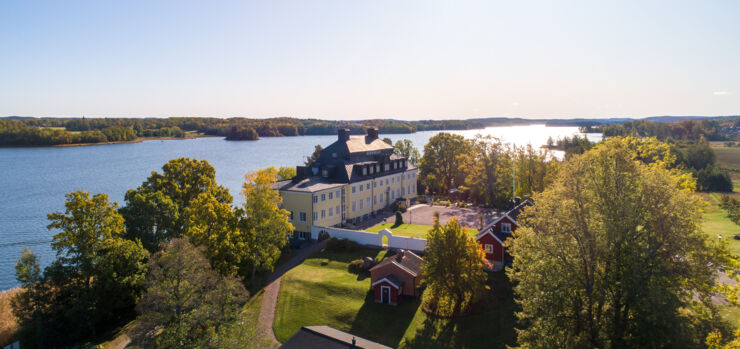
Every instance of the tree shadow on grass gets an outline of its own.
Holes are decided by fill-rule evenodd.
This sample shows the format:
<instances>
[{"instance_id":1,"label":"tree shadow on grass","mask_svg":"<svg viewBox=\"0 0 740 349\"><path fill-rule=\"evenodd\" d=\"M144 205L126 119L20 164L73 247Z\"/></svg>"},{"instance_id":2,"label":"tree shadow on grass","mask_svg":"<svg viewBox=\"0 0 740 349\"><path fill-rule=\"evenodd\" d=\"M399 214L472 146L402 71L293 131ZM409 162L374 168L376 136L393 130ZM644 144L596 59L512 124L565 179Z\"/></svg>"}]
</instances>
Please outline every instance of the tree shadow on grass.
<instances>
[{"instance_id":1,"label":"tree shadow on grass","mask_svg":"<svg viewBox=\"0 0 740 349\"><path fill-rule=\"evenodd\" d=\"M396 347L403 337L420 305L420 300L417 298L404 298L398 306L375 303L373 293L368 290L364 303L356 315L349 332L355 335L387 345L392 347Z\"/></svg>"}]
</instances>

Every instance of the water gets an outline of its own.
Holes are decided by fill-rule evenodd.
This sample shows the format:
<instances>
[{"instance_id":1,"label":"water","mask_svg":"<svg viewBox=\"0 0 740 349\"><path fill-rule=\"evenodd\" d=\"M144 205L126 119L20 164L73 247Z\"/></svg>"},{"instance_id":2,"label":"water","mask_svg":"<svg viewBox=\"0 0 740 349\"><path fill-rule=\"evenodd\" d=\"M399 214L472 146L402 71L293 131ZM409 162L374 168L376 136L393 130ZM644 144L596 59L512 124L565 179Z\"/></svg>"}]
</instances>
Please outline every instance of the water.
<instances>
[{"instance_id":1,"label":"water","mask_svg":"<svg viewBox=\"0 0 740 349\"><path fill-rule=\"evenodd\" d=\"M25 246L36 252L43 267L55 258L50 243L54 232L47 229L46 214L64 210L64 194L76 190L83 190L93 193L106 193L111 200L122 204L125 191L139 185L154 171L160 171L162 165L172 158L187 157L207 160L217 169L217 181L228 188L238 201L239 190L245 173L270 166L294 166L302 163L317 143L325 147L336 140L336 136L303 136L297 137L264 138L258 141L231 142L218 138L201 138L184 140L148 141L137 143L75 147L33 148L0 148L0 291L17 286L14 274L14 264ZM495 127L480 130L452 131L470 138L479 133L500 137L504 142L522 145L529 143L537 146L544 144L550 136L554 139L579 133L576 127L546 127L542 125ZM381 135L393 140L410 139L420 150L437 131L426 131L413 134L395 135ZM600 140L600 134L588 134L592 140Z\"/></svg>"}]
</instances>

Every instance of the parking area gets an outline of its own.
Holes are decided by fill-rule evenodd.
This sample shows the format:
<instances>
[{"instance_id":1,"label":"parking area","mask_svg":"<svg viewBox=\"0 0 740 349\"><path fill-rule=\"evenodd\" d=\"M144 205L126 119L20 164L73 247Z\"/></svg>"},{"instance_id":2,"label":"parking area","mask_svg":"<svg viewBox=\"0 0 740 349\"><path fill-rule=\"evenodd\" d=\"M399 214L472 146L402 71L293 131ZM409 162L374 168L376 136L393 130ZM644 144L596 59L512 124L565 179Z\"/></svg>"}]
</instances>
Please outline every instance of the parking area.
<instances>
[{"instance_id":1,"label":"parking area","mask_svg":"<svg viewBox=\"0 0 740 349\"><path fill-rule=\"evenodd\" d=\"M434 225L434 214L438 211L441 224L445 224L453 217L457 217L460 223L471 228L480 229L480 218L481 214L485 225L500 215L499 211L492 209L474 207L466 208L439 206L435 206L424 204L419 204L411 207L403 214L404 223L427 225ZM363 230L382 223L395 221L394 213L387 210L377 217L363 221L353 228Z\"/></svg>"}]
</instances>

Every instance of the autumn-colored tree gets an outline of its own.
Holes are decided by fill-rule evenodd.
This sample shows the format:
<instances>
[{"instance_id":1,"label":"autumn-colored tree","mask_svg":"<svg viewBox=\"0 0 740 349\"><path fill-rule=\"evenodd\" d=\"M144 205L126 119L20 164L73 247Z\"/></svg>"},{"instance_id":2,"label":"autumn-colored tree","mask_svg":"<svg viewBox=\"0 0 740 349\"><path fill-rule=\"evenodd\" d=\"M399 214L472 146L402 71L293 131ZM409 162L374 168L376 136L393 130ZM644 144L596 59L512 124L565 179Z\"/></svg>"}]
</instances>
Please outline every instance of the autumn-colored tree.
<instances>
[{"instance_id":1,"label":"autumn-colored tree","mask_svg":"<svg viewBox=\"0 0 740 349\"><path fill-rule=\"evenodd\" d=\"M294 228L289 219L289 212L281 208L282 199L277 190L271 187L277 177L277 171L273 167L246 174L243 185L242 194L245 200L243 208L243 217L239 222L238 226L244 235L249 255L244 257L242 261L251 267L250 278L254 276L258 270L271 270L279 257L282 248L287 243L288 235L293 232Z\"/></svg>"},{"instance_id":2,"label":"autumn-colored tree","mask_svg":"<svg viewBox=\"0 0 740 349\"><path fill-rule=\"evenodd\" d=\"M238 212L228 203L221 202L208 193L202 193L191 202L190 207L186 209L185 213L188 218L185 234L194 245L204 247L204 252L214 268L223 275L236 275L244 257L252 247L248 245L248 241L238 228Z\"/></svg>"},{"instance_id":3,"label":"autumn-colored tree","mask_svg":"<svg viewBox=\"0 0 740 349\"><path fill-rule=\"evenodd\" d=\"M723 245L710 242L700 228L701 212L699 199L684 184L680 178L653 160L645 161L647 152L636 153L629 140L610 140L565 162L555 182L543 192L535 195L536 208L527 209L519 221L523 225L507 243L514 260L513 268L507 269L510 277L516 283L515 292L521 311L517 314L521 327L518 331L518 342L522 348L643 347L702 347L708 326L703 326L716 317L711 300L718 274L734 261Z\"/></svg>"},{"instance_id":4,"label":"autumn-colored tree","mask_svg":"<svg viewBox=\"0 0 740 349\"><path fill-rule=\"evenodd\" d=\"M296 167L292 167L280 166L277 171L278 175L277 174L277 179L278 181L291 179L297 175Z\"/></svg>"},{"instance_id":5,"label":"autumn-colored tree","mask_svg":"<svg viewBox=\"0 0 740 349\"><path fill-rule=\"evenodd\" d=\"M480 246L469 233L467 227L462 227L456 218L452 218L445 226L440 225L439 220L435 216L435 223L432 229L427 235L427 244L424 257L426 263L423 267L426 289L424 293L423 306L425 311L442 316L459 316L467 313L483 296L486 278L484 270L484 255Z\"/></svg>"},{"instance_id":6,"label":"autumn-colored tree","mask_svg":"<svg viewBox=\"0 0 740 349\"><path fill-rule=\"evenodd\" d=\"M555 161L549 150L542 150L536 149L530 144L523 147L518 147L513 150L514 163L516 167L516 182L516 196L529 197L533 194L542 191L554 181L559 166L559 162Z\"/></svg>"}]
</instances>

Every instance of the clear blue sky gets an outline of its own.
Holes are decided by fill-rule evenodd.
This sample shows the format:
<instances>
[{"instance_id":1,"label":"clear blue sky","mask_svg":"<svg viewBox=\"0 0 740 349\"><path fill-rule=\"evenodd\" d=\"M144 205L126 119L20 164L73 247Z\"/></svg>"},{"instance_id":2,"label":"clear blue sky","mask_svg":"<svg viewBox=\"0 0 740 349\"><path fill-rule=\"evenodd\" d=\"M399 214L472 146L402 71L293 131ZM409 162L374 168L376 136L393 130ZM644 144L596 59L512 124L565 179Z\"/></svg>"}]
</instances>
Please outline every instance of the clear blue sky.
<instances>
[{"instance_id":1,"label":"clear blue sky","mask_svg":"<svg viewBox=\"0 0 740 349\"><path fill-rule=\"evenodd\" d=\"M185 116L312 117L331 119L385 118L556 117L638 117L656 115L717 115L740 114L740 1L467 1L341 0L259 1L41 1L11 0L0 2L0 115L119 117Z\"/></svg>"}]
</instances>

